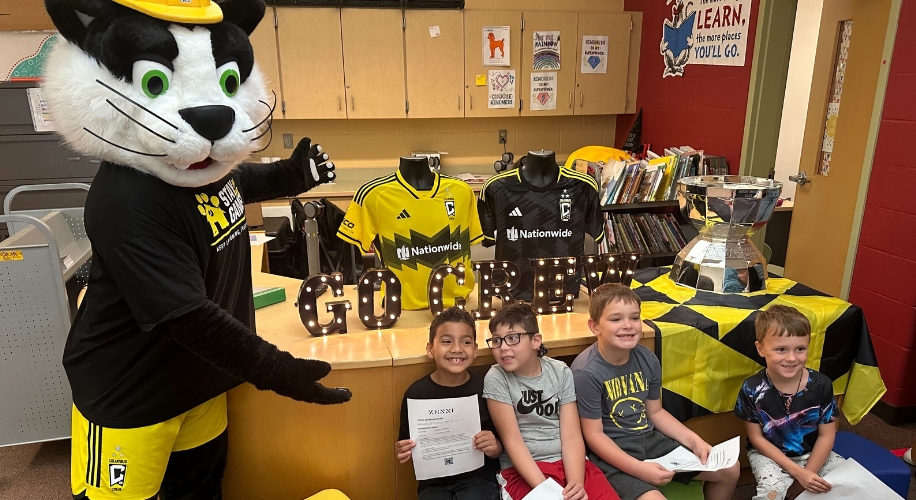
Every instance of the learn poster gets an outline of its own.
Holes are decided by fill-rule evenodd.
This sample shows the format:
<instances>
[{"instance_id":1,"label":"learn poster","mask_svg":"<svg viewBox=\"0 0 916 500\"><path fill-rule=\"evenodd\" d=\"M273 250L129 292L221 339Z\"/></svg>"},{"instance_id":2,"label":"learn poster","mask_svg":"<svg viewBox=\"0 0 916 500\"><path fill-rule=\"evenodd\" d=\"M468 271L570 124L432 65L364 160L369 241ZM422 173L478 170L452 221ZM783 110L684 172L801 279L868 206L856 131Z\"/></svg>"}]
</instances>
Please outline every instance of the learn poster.
<instances>
[{"instance_id":1,"label":"learn poster","mask_svg":"<svg viewBox=\"0 0 916 500\"><path fill-rule=\"evenodd\" d=\"M517 107L516 100L516 77L515 70L488 70L488 108L495 109L511 109Z\"/></svg>"},{"instance_id":2,"label":"learn poster","mask_svg":"<svg viewBox=\"0 0 916 500\"><path fill-rule=\"evenodd\" d=\"M608 36L598 36L584 35L582 42L582 50L580 66L580 72L584 73L602 74L607 73Z\"/></svg>"},{"instance_id":3,"label":"learn poster","mask_svg":"<svg viewBox=\"0 0 916 500\"><path fill-rule=\"evenodd\" d=\"M530 109L535 111L550 110L555 110L557 103L556 95L557 87L557 72L537 72L531 74L530 89L531 87Z\"/></svg>"},{"instance_id":4,"label":"learn poster","mask_svg":"<svg viewBox=\"0 0 916 500\"><path fill-rule=\"evenodd\" d=\"M560 69L560 31L533 31L533 65L532 69L535 71L551 71Z\"/></svg>"},{"instance_id":5,"label":"learn poster","mask_svg":"<svg viewBox=\"0 0 916 500\"><path fill-rule=\"evenodd\" d=\"M496 27L482 27L482 44L483 66L501 66L505 67L510 65L510 26L498 26Z\"/></svg>"}]
</instances>

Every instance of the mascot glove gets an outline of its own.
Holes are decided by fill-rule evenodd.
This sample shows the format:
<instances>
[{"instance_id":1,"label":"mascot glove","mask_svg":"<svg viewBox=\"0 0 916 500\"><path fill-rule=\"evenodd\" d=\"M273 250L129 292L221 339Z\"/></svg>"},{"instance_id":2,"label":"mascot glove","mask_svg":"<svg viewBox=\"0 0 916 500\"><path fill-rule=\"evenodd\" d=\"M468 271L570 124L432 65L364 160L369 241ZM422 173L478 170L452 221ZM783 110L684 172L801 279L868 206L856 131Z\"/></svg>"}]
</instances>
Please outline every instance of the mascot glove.
<instances>
[{"instance_id":1,"label":"mascot glove","mask_svg":"<svg viewBox=\"0 0 916 500\"><path fill-rule=\"evenodd\" d=\"M336 178L334 163L329 161L329 156L323 150L319 144L312 145L310 138L306 137L300 140L290 159L296 163L303 172L306 188L306 192L319 185L331 182Z\"/></svg>"},{"instance_id":2,"label":"mascot glove","mask_svg":"<svg viewBox=\"0 0 916 500\"><path fill-rule=\"evenodd\" d=\"M345 403L351 399L353 393L345 388L328 388L317 382L331 371L331 365L324 361L319 360L295 358L282 350L273 374L269 389L276 393L299 401L326 405Z\"/></svg>"}]
</instances>

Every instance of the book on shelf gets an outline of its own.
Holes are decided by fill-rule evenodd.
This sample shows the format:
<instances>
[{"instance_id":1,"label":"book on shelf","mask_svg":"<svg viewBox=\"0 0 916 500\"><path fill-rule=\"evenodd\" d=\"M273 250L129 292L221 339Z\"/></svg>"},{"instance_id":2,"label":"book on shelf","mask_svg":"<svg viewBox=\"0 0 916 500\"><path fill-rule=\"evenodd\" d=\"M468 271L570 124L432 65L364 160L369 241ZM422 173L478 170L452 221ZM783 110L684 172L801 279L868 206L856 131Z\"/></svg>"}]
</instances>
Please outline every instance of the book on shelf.
<instances>
[{"instance_id":1,"label":"book on shelf","mask_svg":"<svg viewBox=\"0 0 916 500\"><path fill-rule=\"evenodd\" d=\"M687 244L687 240L673 215L669 213L664 214L648 213L633 214L619 213L605 213L605 238L599 245L599 253L625 253L636 252L647 255L679 252Z\"/></svg>"},{"instance_id":2,"label":"book on shelf","mask_svg":"<svg viewBox=\"0 0 916 500\"><path fill-rule=\"evenodd\" d=\"M677 182L681 177L705 174L703 152L695 150L687 145L682 147L666 149L664 156L649 155L650 159L618 161L604 167L599 180L603 205L648 202L669 201L677 199Z\"/></svg>"}]
</instances>

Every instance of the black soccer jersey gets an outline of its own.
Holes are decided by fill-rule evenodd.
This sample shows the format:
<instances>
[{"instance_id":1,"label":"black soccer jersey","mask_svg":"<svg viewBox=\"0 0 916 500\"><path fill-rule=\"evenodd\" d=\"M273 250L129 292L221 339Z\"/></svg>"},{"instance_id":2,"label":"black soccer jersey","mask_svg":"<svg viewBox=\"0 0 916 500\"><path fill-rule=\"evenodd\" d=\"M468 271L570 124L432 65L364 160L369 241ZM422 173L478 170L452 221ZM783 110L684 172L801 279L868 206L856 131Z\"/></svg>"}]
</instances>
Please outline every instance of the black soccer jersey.
<instances>
[{"instance_id":1,"label":"black soccer jersey","mask_svg":"<svg viewBox=\"0 0 916 500\"><path fill-rule=\"evenodd\" d=\"M541 188L534 186L527 182L517 169L491 177L481 191L478 209L485 238L493 240L495 233L496 259L514 262L521 271L519 285L511 291L514 298L526 301L532 300L534 276L529 264L529 258L579 256L584 253L585 232L594 236L597 242L604 237L597 182L591 177L568 168L561 168L556 182ZM576 275L567 276L564 285L565 293L578 296L580 276Z\"/></svg>"}]
</instances>

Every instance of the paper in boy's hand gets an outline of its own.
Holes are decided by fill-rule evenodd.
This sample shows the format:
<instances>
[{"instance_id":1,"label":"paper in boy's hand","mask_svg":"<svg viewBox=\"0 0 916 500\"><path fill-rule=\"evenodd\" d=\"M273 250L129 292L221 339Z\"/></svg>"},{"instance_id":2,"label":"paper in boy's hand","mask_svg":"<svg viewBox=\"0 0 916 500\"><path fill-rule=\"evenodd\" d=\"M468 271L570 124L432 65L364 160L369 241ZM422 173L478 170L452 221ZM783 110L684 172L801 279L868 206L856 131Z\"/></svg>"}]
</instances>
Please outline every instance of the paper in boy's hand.
<instances>
[{"instance_id":1,"label":"paper in boy's hand","mask_svg":"<svg viewBox=\"0 0 916 500\"><path fill-rule=\"evenodd\" d=\"M417 480L424 480L433 478L450 476L474 470L484 465L484 454L474 448L473 437L480 432L479 404L477 395L468 397L424 400L407 399L409 436L417 443L411 454Z\"/></svg>"},{"instance_id":2,"label":"paper in boy's hand","mask_svg":"<svg viewBox=\"0 0 916 500\"><path fill-rule=\"evenodd\" d=\"M900 496L853 459L850 458L838 465L823 477L832 485L829 492L816 494L805 491L800 494L796 500L890 500L895 499L902 500Z\"/></svg>"},{"instance_id":3,"label":"paper in boy's hand","mask_svg":"<svg viewBox=\"0 0 916 500\"><path fill-rule=\"evenodd\" d=\"M551 478L548 478L543 482L530 491L522 500L562 500L563 496L563 488Z\"/></svg>"},{"instance_id":4,"label":"paper in boy's hand","mask_svg":"<svg viewBox=\"0 0 916 500\"><path fill-rule=\"evenodd\" d=\"M654 459L648 459L644 462L658 463L670 471L714 471L730 467L737 462L739 455L739 436L712 447L708 456L706 464L702 464L697 456L682 446L679 447L665 456Z\"/></svg>"}]
</instances>

